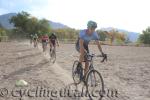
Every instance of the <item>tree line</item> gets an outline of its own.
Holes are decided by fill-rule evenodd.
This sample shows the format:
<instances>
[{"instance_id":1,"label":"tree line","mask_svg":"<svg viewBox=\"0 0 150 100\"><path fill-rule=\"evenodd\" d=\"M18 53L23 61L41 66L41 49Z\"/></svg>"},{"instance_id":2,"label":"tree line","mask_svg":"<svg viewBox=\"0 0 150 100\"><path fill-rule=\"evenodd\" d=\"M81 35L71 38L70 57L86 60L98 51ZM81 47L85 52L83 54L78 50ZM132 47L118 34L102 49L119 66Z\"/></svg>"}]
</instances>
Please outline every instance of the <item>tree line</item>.
<instances>
[{"instance_id":1,"label":"tree line","mask_svg":"<svg viewBox=\"0 0 150 100\"><path fill-rule=\"evenodd\" d=\"M70 28L56 29L52 29L50 24L48 20L46 19L39 19L30 15L29 13L22 11L23 12L19 12L16 16L13 16L10 20L9 18L10 23L13 23L15 28L11 30L7 30L3 28L1 24L0 25L0 36L5 36L6 34L11 36L18 37L16 36L29 37L31 33L32 34L38 34L38 36L40 36L44 34L48 34L49 35L53 32L55 32L58 38L61 39L66 39L75 40L79 37L78 36L80 30L78 30ZM100 41L110 41L110 44L115 43L113 42L122 44L125 43L130 43L128 36L127 38L127 33L120 32L114 29L110 30L111 31L106 31L98 29L96 32L97 32L100 37ZM150 27L149 27L145 30L143 30L143 34L140 35L138 41L145 44L150 44Z\"/></svg>"}]
</instances>

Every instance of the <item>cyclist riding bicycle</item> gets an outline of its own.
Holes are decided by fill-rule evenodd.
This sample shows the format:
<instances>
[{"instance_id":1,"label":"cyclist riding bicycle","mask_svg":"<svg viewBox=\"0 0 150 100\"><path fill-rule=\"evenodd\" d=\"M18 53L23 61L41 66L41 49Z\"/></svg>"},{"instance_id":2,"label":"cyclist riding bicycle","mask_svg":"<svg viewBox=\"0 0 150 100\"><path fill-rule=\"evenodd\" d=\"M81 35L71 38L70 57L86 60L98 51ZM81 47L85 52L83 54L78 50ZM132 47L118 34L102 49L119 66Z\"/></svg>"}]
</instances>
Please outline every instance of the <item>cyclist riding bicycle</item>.
<instances>
[{"instance_id":1,"label":"cyclist riding bicycle","mask_svg":"<svg viewBox=\"0 0 150 100\"><path fill-rule=\"evenodd\" d=\"M38 35L36 34L34 34L33 37L34 40L37 40L38 39Z\"/></svg>"},{"instance_id":2,"label":"cyclist riding bicycle","mask_svg":"<svg viewBox=\"0 0 150 100\"><path fill-rule=\"evenodd\" d=\"M84 76L86 76L88 69L89 63L86 58L85 55L87 53L89 53L89 46L88 48L89 43L91 40L95 40L99 50L101 53L103 57L104 54L102 50L101 45L99 42L99 37L97 33L96 34L95 30L97 27L97 23L93 21L88 21L87 25L87 29L82 30L80 31L78 39L76 45L76 49L80 54L79 60L80 64L79 62L78 66L82 66L82 62L85 61L85 63Z\"/></svg>"},{"instance_id":3,"label":"cyclist riding bicycle","mask_svg":"<svg viewBox=\"0 0 150 100\"><path fill-rule=\"evenodd\" d=\"M56 49L56 41L58 46L59 46L58 40L56 34L54 33L52 33L49 37L50 49L50 53L53 47L55 51Z\"/></svg>"},{"instance_id":4,"label":"cyclist riding bicycle","mask_svg":"<svg viewBox=\"0 0 150 100\"><path fill-rule=\"evenodd\" d=\"M41 37L42 43L43 52L47 51L46 50L49 39L48 35L46 34L45 34Z\"/></svg>"},{"instance_id":5,"label":"cyclist riding bicycle","mask_svg":"<svg viewBox=\"0 0 150 100\"><path fill-rule=\"evenodd\" d=\"M35 34L33 36L34 47L38 47L38 36L39 35Z\"/></svg>"}]
</instances>

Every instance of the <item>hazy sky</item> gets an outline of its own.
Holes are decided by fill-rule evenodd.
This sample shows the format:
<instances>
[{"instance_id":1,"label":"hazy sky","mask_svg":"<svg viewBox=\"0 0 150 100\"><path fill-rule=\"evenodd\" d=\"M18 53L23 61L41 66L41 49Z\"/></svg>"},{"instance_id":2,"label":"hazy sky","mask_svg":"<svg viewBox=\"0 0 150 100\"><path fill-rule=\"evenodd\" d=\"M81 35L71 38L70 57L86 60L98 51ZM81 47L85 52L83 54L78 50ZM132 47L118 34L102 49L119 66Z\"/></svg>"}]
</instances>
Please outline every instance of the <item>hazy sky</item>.
<instances>
[{"instance_id":1,"label":"hazy sky","mask_svg":"<svg viewBox=\"0 0 150 100\"><path fill-rule=\"evenodd\" d=\"M79 29L86 28L86 24L88 20L93 20L97 22L98 24L98 28L108 27L112 27L129 30L129 31L140 32L144 29L150 26L150 0L0 0L0 15L12 12L15 12L26 11L33 15L39 18L45 18L50 20L53 21L62 23L73 28Z\"/></svg>"}]
</instances>

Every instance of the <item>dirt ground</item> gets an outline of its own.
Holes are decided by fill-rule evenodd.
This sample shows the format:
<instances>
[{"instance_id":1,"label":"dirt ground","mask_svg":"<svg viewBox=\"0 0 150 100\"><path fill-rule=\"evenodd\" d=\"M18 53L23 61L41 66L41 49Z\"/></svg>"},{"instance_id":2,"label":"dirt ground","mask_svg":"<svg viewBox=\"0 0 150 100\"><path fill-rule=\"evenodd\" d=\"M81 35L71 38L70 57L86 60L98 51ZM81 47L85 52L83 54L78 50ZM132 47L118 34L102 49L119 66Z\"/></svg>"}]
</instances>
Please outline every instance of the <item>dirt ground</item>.
<instances>
[{"instance_id":1,"label":"dirt ground","mask_svg":"<svg viewBox=\"0 0 150 100\"><path fill-rule=\"evenodd\" d=\"M78 54L75 49L74 44L60 44L60 47L57 48L57 60L55 64L49 63L49 55L42 52L41 45L39 48L35 48L31 45L30 45L28 41L20 42L14 41L12 42L0 42L0 100L81 100L85 100L88 98L83 98L81 97L75 98L71 96L66 96L62 93L64 93L64 88L72 85L73 81L71 75L72 66L74 61L78 59ZM103 78L106 92L102 100L150 100L150 47L140 47L118 46L102 46L104 52L108 54L108 61L104 63L99 62L102 59L95 59L94 63L95 69L99 71ZM28 82L28 86L24 87L19 87L15 86L16 81L22 79ZM94 45L90 45L90 51L94 53L99 54L97 47ZM52 95L44 94L44 90L45 91ZM111 95L112 91L115 91L116 94Z\"/></svg>"}]
</instances>

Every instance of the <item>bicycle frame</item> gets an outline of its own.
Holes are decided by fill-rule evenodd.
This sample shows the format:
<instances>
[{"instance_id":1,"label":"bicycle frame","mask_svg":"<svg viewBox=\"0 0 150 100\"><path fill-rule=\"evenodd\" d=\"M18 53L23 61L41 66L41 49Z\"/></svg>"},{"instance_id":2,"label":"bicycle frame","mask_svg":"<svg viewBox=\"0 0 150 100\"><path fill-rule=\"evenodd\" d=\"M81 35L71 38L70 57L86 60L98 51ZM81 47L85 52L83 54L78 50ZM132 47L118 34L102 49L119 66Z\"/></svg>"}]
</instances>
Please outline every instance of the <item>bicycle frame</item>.
<instances>
[{"instance_id":1,"label":"bicycle frame","mask_svg":"<svg viewBox=\"0 0 150 100\"><path fill-rule=\"evenodd\" d=\"M94 70L93 61L94 57L103 57L102 61L100 62L104 62L106 60L107 62L107 54L103 55L105 56L100 55L90 54L86 53L85 57L86 56L87 57L87 61L90 63L88 67L89 67L88 72L91 70ZM85 60L85 62L86 62L86 61Z\"/></svg>"},{"instance_id":2,"label":"bicycle frame","mask_svg":"<svg viewBox=\"0 0 150 100\"><path fill-rule=\"evenodd\" d=\"M87 60L90 64L89 65L88 64L89 68L88 72L93 69L94 69L93 62L94 55L92 54L93 55L86 54Z\"/></svg>"}]
</instances>

